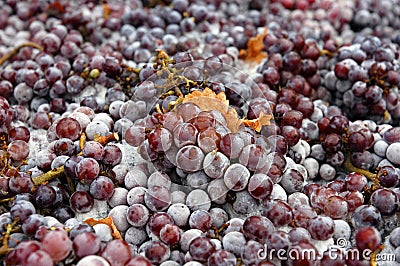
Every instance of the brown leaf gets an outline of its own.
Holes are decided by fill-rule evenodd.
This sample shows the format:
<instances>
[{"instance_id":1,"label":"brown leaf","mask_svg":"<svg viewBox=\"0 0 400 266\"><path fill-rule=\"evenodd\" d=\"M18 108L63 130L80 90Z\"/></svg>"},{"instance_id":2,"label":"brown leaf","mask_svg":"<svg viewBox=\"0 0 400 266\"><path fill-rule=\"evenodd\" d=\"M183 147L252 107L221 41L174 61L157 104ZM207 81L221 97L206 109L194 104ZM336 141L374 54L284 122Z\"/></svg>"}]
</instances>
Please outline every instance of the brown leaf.
<instances>
[{"instance_id":1,"label":"brown leaf","mask_svg":"<svg viewBox=\"0 0 400 266\"><path fill-rule=\"evenodd\" d=\"M216 110L220 112L224 117L227 123L227 127L233 132L237 132L241 124L251 127L258 133L263 125L269 125L273 118L272 116L261 113L259 118L251 120L240 119L235 109L229 107L229 100L226 99L226 95L223 91L217 94L209 88L206 88L202 91L195 91L185 96L182 103L189 102L193 103L199 106L201 110L206 111Z\"/></svg>"},{"instance_id":2,"label":"brown leaf","mask_svg":"<svg viewBox=\"0 0 400 266\"><path fill-rule=\"evenodd\" d=\"M267 115L262 112L261 112L260 116L256 119L250 120L241 120L241 123L245 125L246 126L253 128L256 132L260 132L262 127L263 126L272 124L270 123L273 118L273 116L271 115Z\"/></svg>"},{"instance_id":3,"label":"brown leaf","mask_svg":"<svg viewBox=\"0 0 400 266\"><path fill-rule=\"evenodd\" d=\"M104 224L108 225L111 229L112 231L112 235L114 238L115 239L123 239L110 216L108 216L105 218L97 219L93 218L89 218L84 221L87 224L91 226L93 226L97 224Z\"/></svg>"},{"instance_id":4,"label":"brown leaf","mask_svg":"<svg viewBox=\"0 0 400 266\"><path fill-rule=\"evenodd\" d=\"M190 102L195 104L199 106L201 110L206 111L216 110L220 112L224 117L227 123L227 127L233 132L237 131L240 124L240 120L237 114L235 109L229 107L229 102L226 98L225 92L221 92L217 94L209 88L206 88L202 91L195 91L185 96L182 103Z\"/></svg>"},{"instance_id":5,"label":"brown leaf","mask_svg":"<svg viewBox=\"0 0 400 266\"><path fill-rule=\"evenodd\" d=\"M242 49L239 53L239 58L240 58L247 62L259 64L262 60L268 56L267 53L263 52L264 45L263 40L267 33L267 29L264 29L264 32L261 34L259 34L255 37L251 37L248 42L247 45L247 50Z\"/></svg>"}]
</instances>

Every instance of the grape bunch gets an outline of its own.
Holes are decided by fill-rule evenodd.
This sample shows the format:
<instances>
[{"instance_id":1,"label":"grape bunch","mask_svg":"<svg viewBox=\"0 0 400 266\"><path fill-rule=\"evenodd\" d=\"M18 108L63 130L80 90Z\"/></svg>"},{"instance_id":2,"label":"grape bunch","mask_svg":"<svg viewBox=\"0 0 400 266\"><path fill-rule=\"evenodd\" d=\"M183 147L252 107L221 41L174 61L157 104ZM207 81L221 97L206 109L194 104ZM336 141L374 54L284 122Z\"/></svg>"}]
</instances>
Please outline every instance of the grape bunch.
<instances>
[{"instance_id":1,"label":"grape bunch","mask_svg":"<svg viewBox=\"0 0 400 266\"><path fill-rule=\"evenodd\" d=\"M399 56L399 0L338 1L328 0L183 0L27 1L3 0L0 11L0 265L89 265L122 266L139 265L186 266L207 265L316 265L393 265L400 263L399 220L400 203Z\"/></svg>"}]
</instances>

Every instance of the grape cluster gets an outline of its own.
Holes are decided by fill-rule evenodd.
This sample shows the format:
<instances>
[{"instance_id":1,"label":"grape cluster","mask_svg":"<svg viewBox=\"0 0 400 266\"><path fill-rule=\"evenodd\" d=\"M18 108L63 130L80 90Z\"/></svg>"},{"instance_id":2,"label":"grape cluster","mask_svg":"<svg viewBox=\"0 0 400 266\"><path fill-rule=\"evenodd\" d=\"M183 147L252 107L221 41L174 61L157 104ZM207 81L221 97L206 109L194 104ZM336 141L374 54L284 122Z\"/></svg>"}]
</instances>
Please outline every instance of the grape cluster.
<instances>
[{"instance_id":1,"label":"grape cluster","mask_svg":"<svg viewBox=\"0 0 400 266\"><path fill-rule=\"evenodd\" d=\"M93 265L116 266L145 265L288 265L393 265L400 262L399 221L400 202L399 55L399 0L344 1L320 0L233 0L89 1L26 1L4 0L0 13L0 265ZM347 256L367 251L373 254L370 258ZM373 256L393 254L386 263ZM332 259L332 246L338 254ZM312 254L307 257L293 254Z\"/></svg>"}]
</instances>

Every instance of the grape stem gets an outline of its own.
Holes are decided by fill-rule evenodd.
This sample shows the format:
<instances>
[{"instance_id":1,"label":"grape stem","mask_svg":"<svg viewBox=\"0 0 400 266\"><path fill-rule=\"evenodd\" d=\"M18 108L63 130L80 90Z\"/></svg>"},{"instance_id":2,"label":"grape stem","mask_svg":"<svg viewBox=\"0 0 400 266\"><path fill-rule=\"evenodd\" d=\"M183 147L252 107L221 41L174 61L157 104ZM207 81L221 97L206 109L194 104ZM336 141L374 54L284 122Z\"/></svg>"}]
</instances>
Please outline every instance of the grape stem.
<instances>
[{"instance_id":1,"label":"grape stem","mask_svg":"<svg viewBox=\"0 0 400 266\"><path fill-rule=\"evenodd\" d=\"M33 182L36 186L47 182L52 180L56 178L62 177L64 174L64 166L59 166L61 167L56 168L36 177L32 178ZM108 142L116 140L118 142L119 138L117 131L106 136L100 136L96 134L94 140L98 142L103 145L107 144ZM80 147L82 150L86 142L86 134L82 133L79 142ZM74 191L73 187L73 183L71 179L67 175L67 180L70 187L71 191ZM82 155L82 152L81 152L76 155Z\"/></svg>"},{"instance_id":2,"label":"grape stem","mask_svg":"<svg viewBox=\"0 0 400 266\"><path fill-rule=\"evenodd\" d=\"M6 231L4 234L3 240L2 241L2 245L0 248L0 256L2 256L7 254L13 249L8 246L8 242L10 238L10 234L11 234L15 225L18 221L18 219L15 219L12 223L7 225L6 227Z\"/></svg>"},{"instance_id":3,"label":"grape stem","mask_svg":"<svg viewBox=\"0 0 400 266\"><path fill-rule=\"evenodd\" d=\"M18 53L22 48L27 47L32 47L37 49L41 51L43 51L43 47L33 42L26 42L16 47L12 50L4 55L4 56L0 58L0 66L1 66L12 57Z\"/></svg>"},{"instance_id":4,"label":"grape stem","mask_svg":"<svg viewBox=\"0 0 400 266\"><path fill-rule=\"evenodd\" d=\"M358 168L354 166L351 162L350 156L348 154L346 161L344 162L344 166L348 171L352 172L356 172L362 174L368 178L369 179L373 181L375 181L376 177L376 174L370 172L364 169Z\"/></svg>"},{"instance_id":5,"label":"grape stem","mask_svg":"<svg viewBox=\"0 0 400 266\"><path fill-rule=\"evenodd\" d=\"M52 180L61 176L64 175L64 166L61 166L53 170L47 172L43 174L36 177L32 178L32 180L35 185L39 185Z\"/></svg>"},{"instance_id":6,"label":"grape stem","mask_svg":"<svg viewBox=\"0 0 400 266\"><path fill-rule=\"evenodd\" d=\"M11 202L14 200L14 197L12 197L10 198L1 199L0 202L0 203Z\"/></svg>"}]
</instances>

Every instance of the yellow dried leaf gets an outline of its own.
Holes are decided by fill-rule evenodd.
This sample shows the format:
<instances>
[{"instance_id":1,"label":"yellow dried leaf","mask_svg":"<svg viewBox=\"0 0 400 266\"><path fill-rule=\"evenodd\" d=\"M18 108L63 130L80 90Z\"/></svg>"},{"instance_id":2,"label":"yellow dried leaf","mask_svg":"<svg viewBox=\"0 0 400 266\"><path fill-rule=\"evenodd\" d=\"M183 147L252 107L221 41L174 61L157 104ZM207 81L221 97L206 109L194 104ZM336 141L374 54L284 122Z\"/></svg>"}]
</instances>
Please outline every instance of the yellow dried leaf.
<instances>
[{"instance_id":1,"label":"yellow dried leaf","mask_svg":"<svg viewBox=\"0 0 400 266\"><path fill-rule=\"evenodd\" d=\"M255 37L251 37L248 42L247 45L247 50L242 49L239 53L239 58L251 63L255 63L257 64L261 63L262 60L268 56L267 53L263 52L264 45L263 40L267 33L267 29L264 29L264 32L261 34L259 34Z\"/></svg>"},{"instance_id":2,"label":"yellow dried leaf","mask_svg":"<svg viewBox=\"0 0 400 266\"><path fill-rule=\"evenodd\" d=\"M233 132L237 131L240 124L240 120L237 114L235 109L229 107L229 102L226 98L225 93L221 92L217 94L209 88L206 88L202 91L195 91L185 96L182 103L190 102L195 104L199 106L201 110L205 111L209 111L214 110L219 111L224 117L227 123L227 127Z\"/></svg>"},{"instance_id":3,"label":"yellow dried leaf","mask_svg":"<svg viewBox=\"0 0 400 266\"><path fill-rule=\"evenodd\" d=\"M96 225L97 224L105 224L109 226L112 231L112 235L114 238L115 239L123 239L110 216L108 216L105 218L98 219L90 218L86 219L84 222L89 225L92 226Z\"/></svg>"},{"instance_id":4,"label":"yellow dried leaf","mask_svg":"<svg viewBox=\"0 0 400 266\"><path fill-rule=\"evenodd\" d=\"M189 102L193 103L200 107L200 109L204 111L208 111L215 110L220 112L224 117L227 123L227 127L233 132L237 132L237 131L242 123L246 126L251 127L256 131L259 132L262 126L271 124L269 123L273 118L272 116L261 113L259 118L251 120L240 119L235 109L229 107L229 100L226 99L226 95L223 91L217 94L209 88L206 88L202 91L194 91L190 94L186 95L182 102L184 103Z\"/></svg>"},{"instance_id":5,"label":"yellow dried leaf","mask_svg":"<svg viewBox=\"0 0 400 266\"><path fill-rule=\"evenodd\" d=\"M262 112L261 113L259 117L259 118L251 120L241 120L241 123L245 125L246 126L253 128L256 132L260 132L262 127L263 126L272 124L270 122L273 118L273 116L271 115L267 115Z\"/></svg>"}]
</instances>

